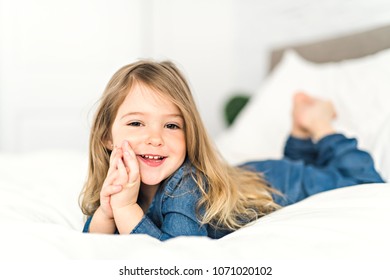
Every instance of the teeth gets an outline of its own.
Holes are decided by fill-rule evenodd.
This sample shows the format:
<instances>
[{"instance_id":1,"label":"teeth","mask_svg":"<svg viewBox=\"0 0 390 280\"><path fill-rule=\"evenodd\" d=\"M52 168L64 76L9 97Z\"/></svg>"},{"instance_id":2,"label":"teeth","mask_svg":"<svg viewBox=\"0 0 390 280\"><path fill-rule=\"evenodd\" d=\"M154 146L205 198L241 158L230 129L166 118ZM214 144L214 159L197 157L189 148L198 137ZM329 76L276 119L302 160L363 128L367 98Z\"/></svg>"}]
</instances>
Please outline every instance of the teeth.
<instances>
[{"instance_id":1,"label":"teeth","mask_svg":"<svg viewBox=\"0 0 390 280\"><path fill-rule=\"evenodd\" d=\"M143 158L148 159L155 159L153 160L163 159L163 157L161 156L156 156L146 155L142 155Z\"/></svg>"}]
</instances>

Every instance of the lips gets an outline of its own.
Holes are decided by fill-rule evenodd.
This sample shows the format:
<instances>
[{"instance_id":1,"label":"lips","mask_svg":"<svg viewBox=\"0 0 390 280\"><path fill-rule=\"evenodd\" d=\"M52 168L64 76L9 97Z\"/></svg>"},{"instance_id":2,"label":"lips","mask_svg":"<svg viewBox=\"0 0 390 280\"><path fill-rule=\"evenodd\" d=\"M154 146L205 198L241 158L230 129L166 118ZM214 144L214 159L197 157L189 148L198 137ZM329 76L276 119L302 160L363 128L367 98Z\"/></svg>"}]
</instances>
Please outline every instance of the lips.
<instances>
[{"instance_id":1,"label":"lips","mask_svg":"<svg viewBox=\"0 0 390 280\"><path fill-rule=\"evenodd\" d=\"M160 166L165 160L167 157L159 155L145 154L140 154L138 156L142 162L149 166L154 167Z\"/></svg>"}]
</instances>

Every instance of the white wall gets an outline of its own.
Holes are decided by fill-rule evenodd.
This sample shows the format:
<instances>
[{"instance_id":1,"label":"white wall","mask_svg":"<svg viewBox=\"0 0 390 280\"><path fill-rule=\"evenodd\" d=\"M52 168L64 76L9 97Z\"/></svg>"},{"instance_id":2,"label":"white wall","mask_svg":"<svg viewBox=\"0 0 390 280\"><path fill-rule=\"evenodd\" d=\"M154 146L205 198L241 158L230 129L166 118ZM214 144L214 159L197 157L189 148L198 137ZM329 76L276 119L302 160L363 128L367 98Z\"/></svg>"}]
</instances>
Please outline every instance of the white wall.
<instances>
[{"instance_id":1,"label":"white wall","mask_svg":"<svg viewBox=\"0 0 390 280\"><path fill-rule=\"evenodd\" d=\"M327 1L299 0L148 0L66 0L0 0L0 151L16 152L47 148L68 148L85 150L88 140L90 112L111 75L122 65L142 57L151 57L161 59L172 59L181 67L189 80L202 115L212 136L216 136L225 128L222 116L222 104L233 91L242 90L252 93L260 86L266 72L268 51L273 46L331 36L376 26L390 22L390 0L331 0Z\"/></svg>"},{"instance_id":2,"label":"white wall","mask_svg":"<svg viewBox=\"0 0 390 280\"><path fill-rule=\"evenodd\" d=\"M236 58L234 63L236 71L234 75L236 79L235 83L244 89L252 92L261 84L261 80L266 74L269 50L274 47L314 40L341 35L390 23L390 1L386 0L329 0L325 1L317 0L276 0L272 1L262 0L246 0L244 1L235 1L234 18L238 19L234 41Z\"/></svg>"},{"instance_id":3,"label":"white wall","mask_svg":"<svg viewBox=\"0 0 390 280\"><path fill-rule=\"evenodd\" d=\"M233 36L236 23L233 13L234 1L230 0L187 1L177 0L160 1L155 0L153 10L152 56L163 59L171 59L180 65L190 83L200 111L210 133L215 136L224 126L220 103L224 102L227 95L234 86L233 65L234 52Z\"/></svg>"},{"instance_id":4,"label":"white wall","mask_svg":"<svg viewBox=\"0 0 390 280\"><path fill-rule=\"evenodd\" d=\"M89 130L88 116L94 103L99 97L112 73L121 66L137 58L142 54L143 38L141 23L142 9L140 4L141 0L134 1L74 0L61 1L45 0L1 0L1 9L0 36L1 40L0 63L0 108L1 150L15 152L46 148L57 148L86 149Z\"/></svg>"}]
</instances>

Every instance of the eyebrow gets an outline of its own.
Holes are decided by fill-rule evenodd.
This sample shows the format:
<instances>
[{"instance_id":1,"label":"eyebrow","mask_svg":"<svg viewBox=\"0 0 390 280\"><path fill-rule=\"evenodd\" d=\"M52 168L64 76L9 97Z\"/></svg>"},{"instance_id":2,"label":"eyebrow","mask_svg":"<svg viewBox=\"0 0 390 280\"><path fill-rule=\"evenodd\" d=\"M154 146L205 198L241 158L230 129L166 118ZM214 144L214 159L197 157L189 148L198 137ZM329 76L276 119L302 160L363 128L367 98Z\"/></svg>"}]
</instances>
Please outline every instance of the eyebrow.
<instances>
[{"instance_id":1,"label":"eyebrow","mask_svg":"<svg viewBox=\"0 0 390 280\"><path fill-rule=\"evenodd\" d=\"M139 112L130 112L125 114L120 118L122 119L129 116L136 115L147 115L147 113ZM184 119L182 115L183 114L165 114L161 116L166 117L174 117Z\"/></svg>"}]
</instances>

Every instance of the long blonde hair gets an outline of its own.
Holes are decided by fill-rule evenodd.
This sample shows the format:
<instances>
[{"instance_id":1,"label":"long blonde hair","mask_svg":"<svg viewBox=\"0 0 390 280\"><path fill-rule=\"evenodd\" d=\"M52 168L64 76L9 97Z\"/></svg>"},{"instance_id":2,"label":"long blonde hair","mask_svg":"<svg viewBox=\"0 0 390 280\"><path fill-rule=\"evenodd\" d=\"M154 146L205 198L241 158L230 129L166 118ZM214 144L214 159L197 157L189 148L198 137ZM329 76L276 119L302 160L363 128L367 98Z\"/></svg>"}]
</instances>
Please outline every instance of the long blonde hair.
<instances>
[{"instance_id":1,"label":"long blonde hair","mask_svg":"<svg viewBox=\"0 0 390 280\"><path fill-rule=\"evenodd\" d=\"M101 188L109 167L110 150L106 147L106 143L111 139L111 128L119 107L134 83L139 82L157 91L177 106L183 115L185 126L185 135L188 158L196 170L194 178L202 194L198 207L205 210L203 215L199 218L201 223L208 224L220 228L227 228L233 230L240 228L246 223L254 220L279 208L272 198L271 193L276 192L266 184L261 175L242 168L230 166L219 154L209 137L202 121L189 87L183 75L174 64L168 61L162 62L157 62L146 60L142 60L135 63L124 66L115 73L107 85L97 109L91 131L89 147L90 151L88 176L82 194L81 208L84 214L92 215L100 205L99 199Z\"/></svg>"}]
</instances>

